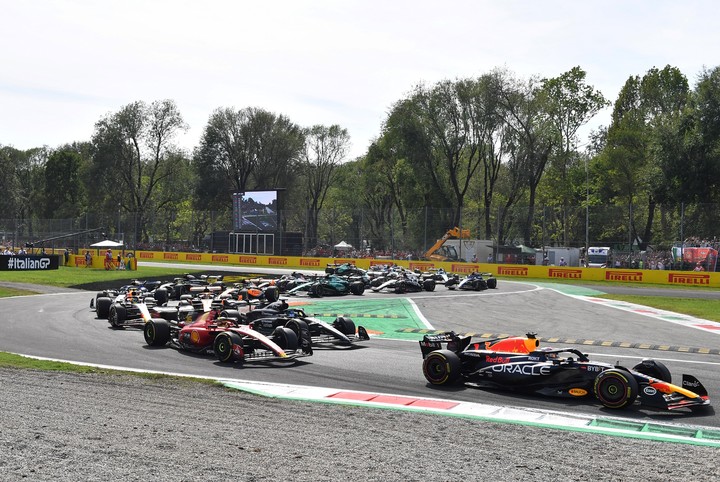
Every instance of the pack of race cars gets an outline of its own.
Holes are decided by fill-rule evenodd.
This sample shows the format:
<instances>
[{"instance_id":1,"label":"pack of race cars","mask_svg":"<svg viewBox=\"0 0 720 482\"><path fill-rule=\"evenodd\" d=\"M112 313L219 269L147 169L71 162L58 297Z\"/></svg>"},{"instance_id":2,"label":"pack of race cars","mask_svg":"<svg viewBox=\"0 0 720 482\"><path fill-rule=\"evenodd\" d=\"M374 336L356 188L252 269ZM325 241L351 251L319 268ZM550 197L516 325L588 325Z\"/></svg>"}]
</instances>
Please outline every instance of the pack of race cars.
<instances>
[{"instance_id":1,"label":"pack of race cars","mask_svg":"<svg viewBox=\"0 0 720 482\"><path fill-rule=\"evenodd\" d=\"M376 292L408 293L434 290L439 283L451 290L460 289L479 291L498 287L494 276L474 273L462 278L439 271L428 273L413 273L389 269L370 274L343 265L330 267L322 280L295 274L272 279L254 279L227 287L221 276L184 276L169 283L136 281L120 288L98 292L90 304L99 318L107 320L114 329L137 328L142 330L146 345L154 348L169 347L194 353L212 355L222 363L270 362L288 364L313 354L313 347L355 347L371 338L364 326L356 326L351 318L339 316L331 323L309 315L280 297L282 293L289 297L304 292L310 297L345 294L362 295L366 286ZM447 332L424 336L420 344L423 357L422 370L428 384L439 386L462 384L469 387L499 389L570 398L593 397L607 408L620 409L635 405L660 410L696 409L711 404L707 390L694 376L684 374L680 385L673 384L670 372L661 362L648 359L630 368L590 360L584 353L572 348L541 348L535 334L476 342L468 336Z\"/></svg>"}]
</instances>

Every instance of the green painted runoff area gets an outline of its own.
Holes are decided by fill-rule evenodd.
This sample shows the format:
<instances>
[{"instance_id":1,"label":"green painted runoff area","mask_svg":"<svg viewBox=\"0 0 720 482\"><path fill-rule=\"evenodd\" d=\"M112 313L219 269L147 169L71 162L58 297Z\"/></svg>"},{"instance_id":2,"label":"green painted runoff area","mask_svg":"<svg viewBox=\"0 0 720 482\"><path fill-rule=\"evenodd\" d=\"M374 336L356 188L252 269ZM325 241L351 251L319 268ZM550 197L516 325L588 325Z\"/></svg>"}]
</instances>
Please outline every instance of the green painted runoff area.
<instances>
[{"instance_id":1,"label":"green painted runoff area","mask_svg":"<svg viewBox=\"0 0 720 482\"><path fill-rule=\"evenodd\" d=\"M348 298L315 300L310 301L290 300L290 304L303 309L306 314L331 323L337 316L343 316L351 318L357 326L363 325L371 336L396 339L421 340L423 335L416 332L405 333L400 331L405 329L422 330L427 328L415 311L411 303L406 298L399 298L353 300Z\"/></svg>"}]
</instances>

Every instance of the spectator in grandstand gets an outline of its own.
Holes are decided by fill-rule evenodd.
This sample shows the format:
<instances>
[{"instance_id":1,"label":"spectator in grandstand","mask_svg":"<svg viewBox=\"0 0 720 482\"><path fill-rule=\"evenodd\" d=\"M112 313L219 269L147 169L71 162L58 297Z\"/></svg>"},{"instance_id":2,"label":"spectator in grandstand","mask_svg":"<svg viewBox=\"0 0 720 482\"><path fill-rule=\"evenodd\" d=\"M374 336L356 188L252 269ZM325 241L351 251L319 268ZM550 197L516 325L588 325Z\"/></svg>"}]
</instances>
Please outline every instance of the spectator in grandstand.
<instances>
[{"instance_id":1,"label":"spectator in grandstand","mask_svg":"<svg viewBox=\"0 0 720 482\"><path fill-rule=\"evenodd\" d=\"M695 267L694 270L695 271L704 271L704 268L700 262L698 262Z\"/></svg>"}]
</instances>

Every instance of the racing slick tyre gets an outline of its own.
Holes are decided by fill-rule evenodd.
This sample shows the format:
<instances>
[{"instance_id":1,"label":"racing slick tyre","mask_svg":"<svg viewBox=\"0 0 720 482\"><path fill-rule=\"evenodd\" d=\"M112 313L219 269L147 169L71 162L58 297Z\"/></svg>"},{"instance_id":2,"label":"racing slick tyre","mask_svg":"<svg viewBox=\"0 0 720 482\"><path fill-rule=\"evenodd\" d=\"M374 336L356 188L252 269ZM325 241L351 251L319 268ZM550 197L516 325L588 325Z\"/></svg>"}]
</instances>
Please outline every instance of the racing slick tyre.
<instances>
[{"instance_id":1,"label":"racing slick tyre","mask_svg":"<svg viewBox=\"0 0 720 482\"><path fill-rule=\"evenodd\" d=\"M277 327L272 334L272 338L278 346L284 350L288 351L292 351L297 350L298 346L298 338L293 330L289 328L285 327Z\"/></svg>"},{"instance_id":2,"label":"racing slick tyre","mask_svg":"<svg viewBox=\"0 0 720 482\"><path fill-rule=\"evenodd\" d=\"M435 290L436 285L436 281L433 279L425 279L423 282L423 288L425 291L429 291L431 292Z\"/></svg>"},{"instance_id":3,"label":"racing slick tyre","mask_svg":"<svg viewBox=\"0 0 720 482\"><path fill-rule=\"evenodd\" d=\"M487 282L487 287L490 289L496 289L497 287L497 279L495 278L488 278L486 282Z\"/></svg>"},{"instance_id":4,"label":"racing slick tyre","mask_svg":"<svg viewBox=\"0 0 720 482\"><path fill-rule=\"evenodd\" d=\"M303 333L307 333L309 336L309 327L306 321L294 319L288 321L284 326L288 328L294 332L298 340L301 340L303 337Z\"/></svg>"},{"instance_id":5,"label":"racing slick tyre","mask_svg":"<svg viewBox=\"0 0 720 482\"><path fill-rule=\"evenodd\" d=\"M638 384L634 377L626 370L618 369L610 369L602 372L596 377L594 385L594 392L597 399L607 408L618 409L624 408L632 404L638 396Z\"/></svg>"},{"instance_id":6,"label":"racing slick tyre","mask_svg":"<svg viewBox=\"0 0 720 482\"><path fill-rule=\"evenodd\" d=\"M363 281L354 281L349 284L350 292L354 295L361 295L364 293L365 289L365 285Z\"/></svg>"},{"instance_id":7,"label":"racing slick tyre","mask_svg":"<svg viewBox=\"0 0 720 482\"><path fill-rule=\"evenodd\" d=\"M154 298L158 306L165 306L167 303L169 298L167 289L163 288L159 288L154 291Z\"/></svg>"},{"instance_id":8,"label":"racing slick tyre","mask_svg":"<svg viewBox=\"0 0 720 482\"><path fill-rule=\"evenodd\" d=\"M109 315L110 309L112 302L111 298L107 297L98 297L96 301L96 314L98 318L103 319L107 319Z\"/></svg>"},{"instance_id":9,"label":"racing slick tyre","mask_svg":"<svg viewBox=\"0 0 720 482\"><path fill-rule=\"evenodd\" d=\"M218 360L224 363L230 363L236 361L243 361L242 348L240 348L241 354L236 353L234 347L242 347L243 345L242 337L237 333L230 331L225 331L217 335L213 344L213 350Z\"/></svg>"},{"instance_id":10,"label":"racing slick tyre","mask_svg":"<svg viewBox=\"0 0 720 482\"><path fill-rule=\"evenodd\" d=\"M269 302L274 302L278 300L280 295L280 292L278 287L274 286L269 286L271 287L266 288L264 292L266 300Z\"/></svg>"},{"instance_id":11,"label":"racing slick tyre","mask_svg":"<svg viewBox=\"0 0 720 482\"><path fill-rule=\"evenodd\" d=\"M227 318L235 320L237 322L239 322L240 318L240 314L238 310L230 309L226 310L223 310L220 314L220 318Z\"/></svg>"},{"instance_id":12,"label":"racing slick tyre","mask_svg":"<svg viewBox=\"0 0 720 482\"><path fill-rule=\"evenodd\" d=\"M333 323L333 325L337 330L346 335L355 335L356 331L356 326L352 319L344 317L337 317Z\"/></svg>"},{"instance_id":13,"label":"racing slick tyre","mask_svg":"<svg viewBox=\"0 0 720 482\"><path fill-rule=\"evenodd\" d=\"M634 366L632 370L668 383L672 383L672 377L668 368L662 363L658 361L650 359L646 359Z\"/></svg>"},{"instance_id":14,"label":"racing slick tyre","mask_svg":"<svg viewBox=\"0 0 720 482\"><path fill-rule=\"evenodd\" d=\"M146 343L150 346L164 346L170 339L170 325L167 320L154 318L144 324L143 332Z\"/></svg>"},{"instance_id":15,"label":"racing slick tyre","mask_svg":"<svg viewBox=\"0 0 720 482\"><path fill-rule=\"evenodd\" d=\"M111 306L109 311L108 320L110 324L113 328L118 329L123 327L123 323L127 318L127 312L125 307L119 304L115 304Z\"/></svg>"},{"instance_id":16,"label":"racing slick tyre","mask_svg":"<svg viewBox=\"0 0 720 482\"><path fill-rule=\"evenodd\" d=\"M461 370L462 363L459 357L456 353L449 350L437 350L428 354L423 361L423 373L427 381L434 385L444 385L453 383L459 378Z\"/></svg>"}]
</instances>

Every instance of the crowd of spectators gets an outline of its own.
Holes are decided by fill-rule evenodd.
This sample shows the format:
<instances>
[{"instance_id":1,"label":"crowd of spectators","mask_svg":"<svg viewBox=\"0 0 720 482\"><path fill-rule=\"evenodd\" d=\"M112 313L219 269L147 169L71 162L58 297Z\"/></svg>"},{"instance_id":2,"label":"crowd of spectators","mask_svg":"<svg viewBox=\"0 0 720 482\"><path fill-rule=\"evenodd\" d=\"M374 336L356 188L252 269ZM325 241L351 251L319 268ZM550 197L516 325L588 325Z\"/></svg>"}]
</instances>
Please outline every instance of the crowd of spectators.
<instances>
[{"instance_id":1,"label":"crowd of spectators","mask_svg":"<svg viewBox=\"0 0 720 482\"><path fill-rule=\"evenodd\" d=\"M720 250L720 242L715 236L710 240L706 239L702 239L698 237L689 237L684 240L683 247L707 247L712 248L716 250Z\"/></svg>"},{"instance_id":2,"label":"crowd of spectators","mask_svg":"<svg viewBox=\"0 0 720 482\"><path fill-rule=\"evenodd\" d=\"M354 248L341 250L330 246L317 245L316 247L303 251L302 256L307 257L349 258L359 259L364 258L403 260L416 260L420 259L418 255L410 251L402 250L377 250L370 248L362 250Z\"/></svg>"}]
</instances>

